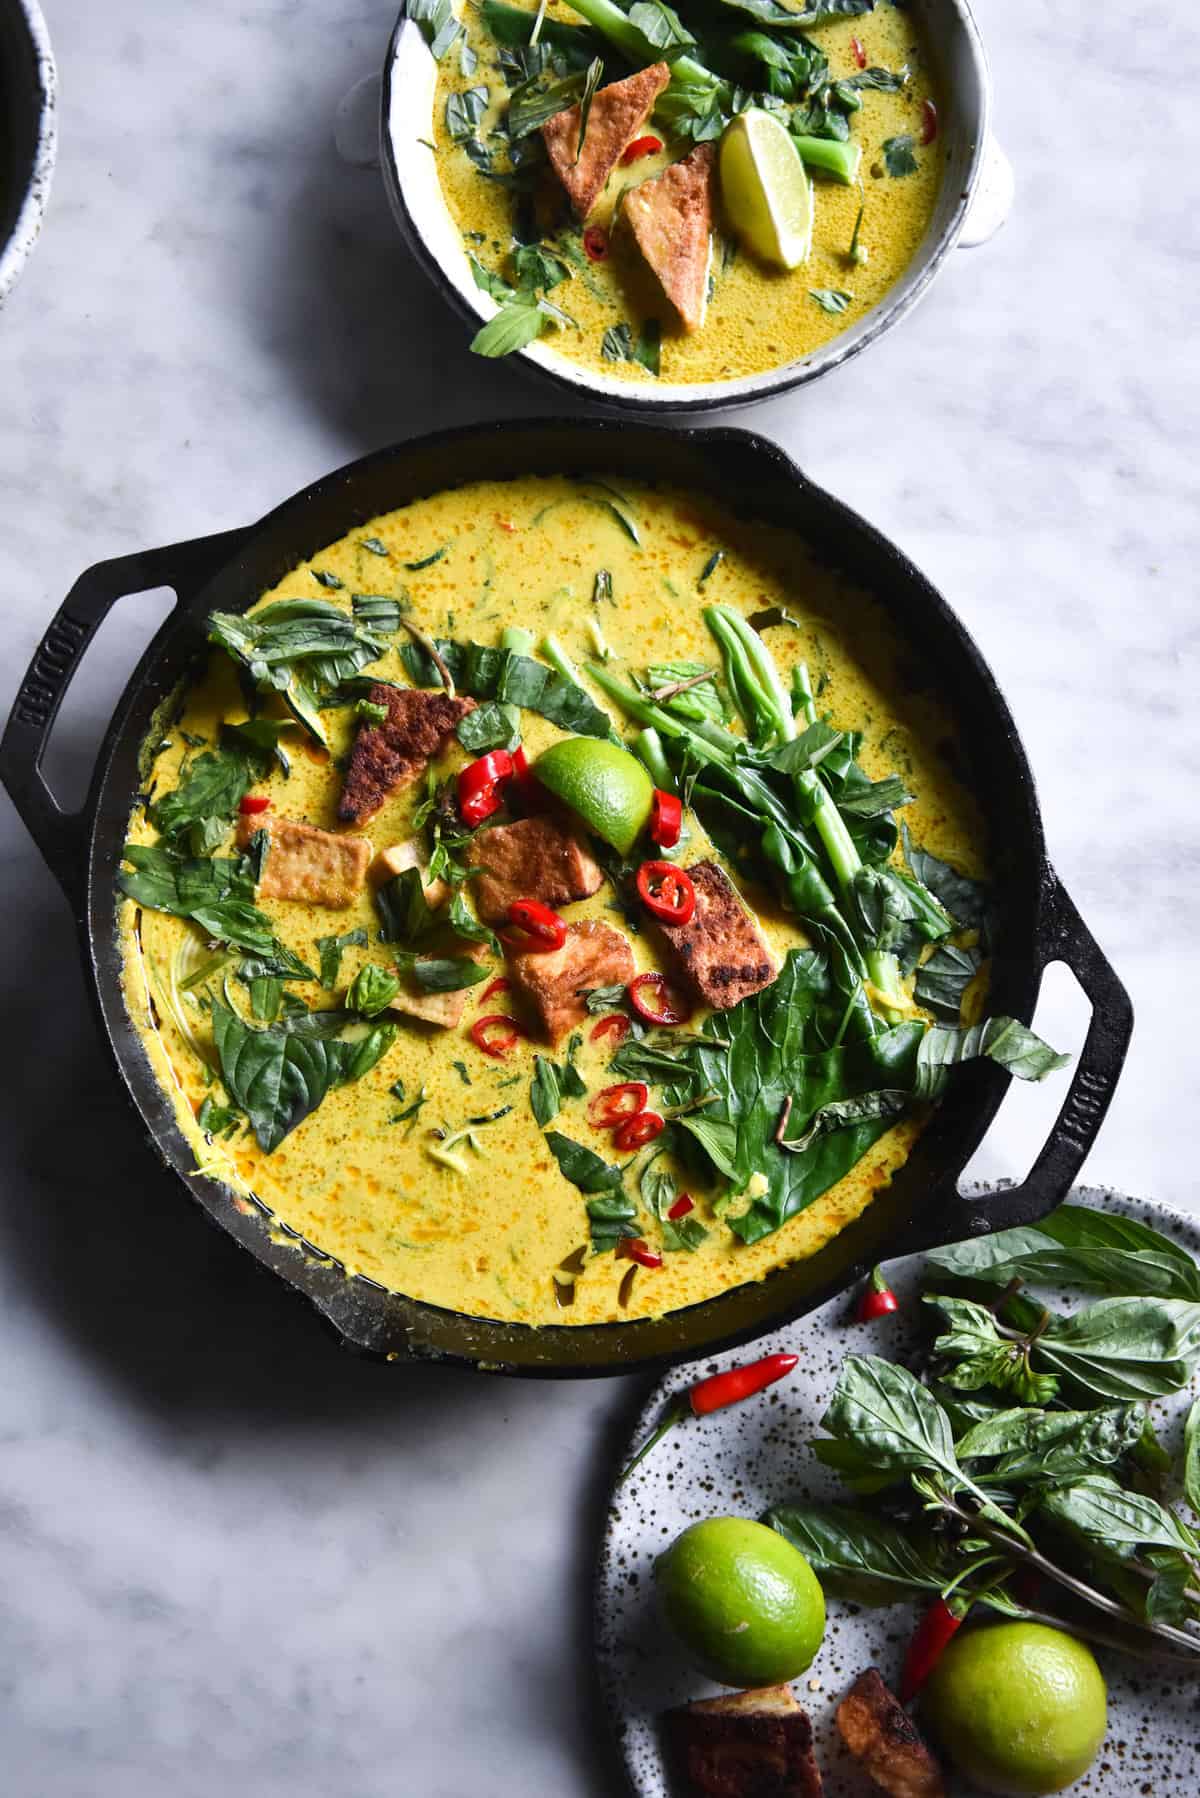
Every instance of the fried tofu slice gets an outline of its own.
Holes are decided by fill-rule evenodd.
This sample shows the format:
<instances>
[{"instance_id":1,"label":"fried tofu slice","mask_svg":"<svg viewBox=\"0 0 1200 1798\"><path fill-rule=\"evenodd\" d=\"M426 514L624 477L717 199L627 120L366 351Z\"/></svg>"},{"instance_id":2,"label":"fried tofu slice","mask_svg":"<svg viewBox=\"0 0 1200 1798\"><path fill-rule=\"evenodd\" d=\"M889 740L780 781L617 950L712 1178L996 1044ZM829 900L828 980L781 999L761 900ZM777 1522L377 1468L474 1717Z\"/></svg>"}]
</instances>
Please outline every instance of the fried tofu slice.
<instances>
[{"instance_id":1,"label":"fried tofu slice","mask_svg":"<svg viewBox=\"0 0 1200 1798\"><path fill-rule=\"evenodd\" d=\"M563 947L549 953L517 953L509 957L509 970L514 988L534 1014L545 1038L553 1045L588 1015L582 994L596 987L629 982L637 971L630 947L622 933L601 921L586 921L569 927Z\"/></svg>"},{"instance_id":2,"label":"fried tofu slice","mask_svg":"<svg viewBox=\"0 0 1200 1798\"><path fill-rule=\"evenodd\" d=\"M474 987L444 992L428 993L421 990L409 974L398 970L402 989L390 1003L388 1009L443 1028L454 1028L461 1022L469 999L475 991ZM451 947L437 953L464 955L477 963L483 960L487 952L486 945L457 940Z\"/></svg>"},{"instance_id":3,"label":"fried tofu slice","mask_svg":"<svg viewBox=\"0 0 1200 1798\"><path fill-rule=\"evenodd\" d=\"M468 865L483 871L471 886L479 916L490 925L506 920L513 900L532 897L552 907L595 894L604 880L602 871L577 836L557 819L542 814L476 833L464 855Z\"/></svg>"},{"instance_id":4,"label":"fried tofu slice","mask_svg":"<svg viewBox=\"0 0 1200 1798\"><path fill-rule=\"evenodd\" d=\"M462 717L474 709L476 702L469 698L450 698L445 692L398 688L377 682L369 688L369 703L387 707L389 717L381 724L361 723L350 755L338 808L339 821L360 824L376 813L387 798L408 786L422 774L429 761L445 746Z\"/></svg>"},{"instance_id":5,"label":"fried tofu slice","mask_svg":"<svg viewBox=\"0 0 1200 1798\"><path fill-rule=\"evenodd\" d=\"M786 1685L695 1702L665 1713L664 1724L667 1750L679 1782L677 1798L821 1798L823 1785L813 1752L813 1734L810 1719Z\"/></svg>"},{"instance_id":6,"label":"fried tofu slice","mask_svg":"<svg viewBox=\"0 0 1200 1798\"><path fill-rule=\"evenodd\" d=\"M692 987L702 1002L719 1010L727 1009L772 983L778 971L774 958L729 879L715 863L706 861L686 867L696 890L696 907L687 925L661 925L662 935L684 980Z\"/></svg>"},{"instance_id":7,"label":"fried tofu slice","mask_svg":"<svg viewBox=\"0 0 1200 1798\"><path fill-rule=\"evenodd\" d=\"M371 877L379 884L413 868L420 869L425 899L431 910L438 910L447 900L450 891L448 883L440 879L429 881L425 878L426 871L419 857L416 840L410 839L404 842L387 847L376 855L370 869Z\"/></svg>"},{"instance_id":8,"label":"fried tofu slice","mask_svg":"<svg viewBox=\"0 0 1200 1798\"><path fill-rule=\"evenodd\" d=\"M669 66L659 62L625 79L597 89L591 104L582 151L578 147L581 110L578 104L550 118L541 129L549 159L580 218L588 217L625 148L643 126L658 97L670 82Z\"/></svg>"},{"instance_id":9,"label":"fried tofu slice","mask_svg":"<svg viewBox=\"0 0 1200 1798\"><path fill-rule=\"evenodd\" d=\"M940 1766L898 1700L887 1687L874 1666L858 1676L837 1709L836 1723L843 1742L875 1785L892 1798L943 1798L944 1786Z\"/></svg>"},{"instance_id":10,"label":"fried tofu slice","mask_svg":"<svg viewBox=\"0 0 1200 1798\"><path fill-rule=\"evenodd\" d=\"M625 195L624 216L642 253L675 308L687 333L702 327L707 307L711 246L714 145L703 142L683 159Z\"/></svg>"},{"instance_id":11,"label":"fried tofu slice","mask_svg":"<svg viewBox=\"0 0 1200 1798\"><path fill-rule=\"evenodd\" d=\"M366 837L336 834L271 813L240 817L236 836L240 848L245 849L259 829L267 831L269 846L258 891L260 897L308 902L332 909L345 909L362 891L371 857L371 843Z\"/></svg>"}]
</instances>

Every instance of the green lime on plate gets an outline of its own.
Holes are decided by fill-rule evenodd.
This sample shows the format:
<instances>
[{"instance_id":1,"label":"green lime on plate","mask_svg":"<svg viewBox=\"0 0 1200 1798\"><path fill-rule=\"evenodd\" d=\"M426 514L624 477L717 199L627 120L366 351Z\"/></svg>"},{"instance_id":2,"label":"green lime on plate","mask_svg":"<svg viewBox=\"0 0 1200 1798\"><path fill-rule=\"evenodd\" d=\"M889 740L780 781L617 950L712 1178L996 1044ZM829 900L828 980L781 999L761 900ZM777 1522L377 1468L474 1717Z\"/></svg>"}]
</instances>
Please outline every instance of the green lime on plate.
<instances>
[{"instance_id":1,"label":"green lime on plate","mask_svg":"<svg viewBox=\"0 0 1200 1798\"><path fill-rule=\"evenodd\" d=\"M533 765L533 771L540 783L573 810L594 833L626 857L649 819L654 785L642 764L630 752L607 740L583 736L567 738L544 751Z\"/></svg>"},{"instance_id":2,"label":"green lime on plate","mask_svg":"<svg viewBox=\"0 0 1200 1798\"><path fill-rule=\"evenodd\" d=\"M807 260L811 248L813 225L813 187L795 145L784 126L774 115L760 109L749 109L734 120L721 139L719 154L720 184L725 205L741 238L751 250L766 261L791 270Z\"/></svg>"},{"instance_id":3,"label":"green lime on plate","mask_svg":"<svg viewBox=\"0 0 1200 1798\"><path fill-rule=\"evenodd\" d=\"M792 1680L810 1665L820 1647L826 1623L822 1589L804 1555L773 1529L740 1517L718 1517L691 1524L656 1561L654 1574L658 1600L665 1619L699 1669L720 1684L753 1689Z\"/></svg>"},{"instance_id":4,"label":"green lime on plate","mask_svg":"<svg viewBox=\"0 0 1200 1798\"><path fill-rule=\"evenodd\" d=\"M1108 1693L1091 1650L1070 1635L1042 1624L1014 1622L971 1629L953 1639L929 1678L921 1709L946 1753L962 1773L984 1791L1012 1798L1041 1798L1073 1784L1089 1768L1105 1738Z\"/></svg>"}]
</instances>

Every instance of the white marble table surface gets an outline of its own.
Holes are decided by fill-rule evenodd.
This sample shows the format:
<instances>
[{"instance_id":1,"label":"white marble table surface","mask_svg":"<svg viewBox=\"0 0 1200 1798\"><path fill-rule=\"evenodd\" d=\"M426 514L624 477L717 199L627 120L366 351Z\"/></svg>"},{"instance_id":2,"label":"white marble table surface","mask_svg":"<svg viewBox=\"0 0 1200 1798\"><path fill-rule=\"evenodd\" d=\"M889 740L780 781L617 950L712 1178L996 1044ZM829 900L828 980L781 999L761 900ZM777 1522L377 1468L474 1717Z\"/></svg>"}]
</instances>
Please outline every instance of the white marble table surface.
<instances>
[{"instance_id":1,"label":"white marble table surface","mask_svg":"<svg viewBox=\"0 0 1200 1798\"><path fill-rule=\"evenodd\" d=\"M0 1712L5 1792L16 1798L324 1798L598 1797L617 1788L593 1707L587 1579L612 1456L638 1392L634 1383L530 1385L358 1365L157 1179L100 1058L65 906L10 808L0 799L6 1001L0 1335ZM746 415L904 546L958 607L1008 691L1040 781L1051 852L1074 897L1131 988L1140 1019L1124 1083L1088 1168L1089 1178L1196 1208L1194 1130L1200 1087L1190 1021L1200 984L1197 832L1197 379L1194 95L1200 73L1200 24L1186 12L981 3L997 84L997 128L1017 167L1012 221L990 247L959 255L906 327L825 384ZM0 321L0 548L6 639L0 674L3 709L45 621L80 569L100 558L249 521L309 479L371 448L434 425L552 409L552 398L513 369L478 363L393 234L376 176L340 165L330 143L335 102L383 57L389 0L45 1L62 72L61 157L45 235ZM95 648L50 760L63 791L74 792L155 607L127 601ZM976 1171L1020 1174L1046 1120L1046 1093L1009 1101ZM1067 980L1052 983L1042 1020L1069 1044L1082 1017Z\"/></svg>"}]
</instances>

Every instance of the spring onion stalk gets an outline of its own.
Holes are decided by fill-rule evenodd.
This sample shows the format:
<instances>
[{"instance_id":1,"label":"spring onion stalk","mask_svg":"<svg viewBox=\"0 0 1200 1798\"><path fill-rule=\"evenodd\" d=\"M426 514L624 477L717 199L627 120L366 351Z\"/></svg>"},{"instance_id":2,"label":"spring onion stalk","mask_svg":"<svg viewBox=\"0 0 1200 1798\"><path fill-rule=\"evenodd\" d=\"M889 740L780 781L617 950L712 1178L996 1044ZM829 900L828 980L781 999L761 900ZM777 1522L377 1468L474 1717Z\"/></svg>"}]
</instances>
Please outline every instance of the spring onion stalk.
<instances>
[{"instance_id":1,"label":"spring onion stalk","mask_svg":"<svg viewBox=\"0 0 1200 1798\"><path fill-rule=\"evenodd\" d=\"M857 180L862 153L861 145L852 141L844 141L793 134L792 142L806 166L817 169L835 178L840 184L851 186Z\"/></svg>"},{"instance_id":2,"label":"spring onion stalk","mask_svg":"<svg viewBox=\"0 0 1200 1798\"><path fill-rule=\"evenodd\" d=\"M539 652L548 663L564 678L577 685L579 684L578 672L555 637L548 634L539 644Z\"/></svg>"},{"instance_id":3,"label":"spring onion stalk","mask_svg":"<svg viewBox=\"0 0 1200 1798\"><path fill-rule=\"evenodd\" d=\"M612 0L585 0L578 6L571 0L571 10L580 15L638 68L658 60L660 52ZM688 55L681 55L671 62L671 86L694 87L715 84L724 85L711 71Z\"/></svg>"},{"instance_id":4,"label":"spring onion stalk","mask_svg":"<svg viewBox=\"0 0 1200 1798\"><path fill-rule=\"evenodd\" d=\"M793 740L796 734L791 704L771 654L758 634L735 608L714 604L703 608L703 617L721 648L726 678L750 735L762 746L776 738L780 743Z\"/></svg>"},{"instance_id":5,"label":"spring onion stalk","mask_svg":"<svg viewBox=\"0 0 1200 1798\"><path fill-rule=\"evenodd\" d=\"M634 741L634 749L650 773L655 785L664 792L672 793L676 792L676 783L665 754L659 732L652 726L639 732Z\"/></svg>"},{"instance_id":6,"label":"spring onion stalk","mask_svg":"<svg viewBox=\"0 0 1200 1798\"><path fill-rule=\"evenodd\" d=\"M531 653L534 641L533 633L522 627L508 626L501 633L501 648L515 654L527 655Z\"/></svg>"}]
</instances>

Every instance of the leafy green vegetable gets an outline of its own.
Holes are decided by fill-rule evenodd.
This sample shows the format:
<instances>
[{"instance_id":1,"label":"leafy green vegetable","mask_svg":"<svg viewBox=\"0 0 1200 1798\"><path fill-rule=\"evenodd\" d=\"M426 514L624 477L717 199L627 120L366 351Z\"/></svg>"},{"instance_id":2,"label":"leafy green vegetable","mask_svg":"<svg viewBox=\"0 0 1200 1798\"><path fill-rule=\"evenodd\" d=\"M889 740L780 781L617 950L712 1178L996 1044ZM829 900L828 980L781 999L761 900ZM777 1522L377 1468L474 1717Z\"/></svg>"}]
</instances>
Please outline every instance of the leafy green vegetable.
<instances>
[{"instance_id":1,"label":"leafy green vegetable","mask_svg":"<svg viewBox=\"0 0 1200 1798\"><path fill-rule=\"evenodd\" d=\"M380 937L382 941L411 946L429 934L436 920L426 898L420 868L415 867L404 870L381 884L376 891L375 900L381 923Z\"/></svg>"},{"instance_id":2,"label":"leafy green vegetable","mask_svg":"<svg viewBox=\"0 0 1200 1798\"><path fill-rule=\"evenodd\" d=\"M148 817L167 844L183 853L203 854L223 839L243 797L252 783L253 774L250 760L246 754L229 748L206 752L190 761L178 785L150 807ZM204 826L214 820L220 829L215 841L205 841ZM195 835L198 825L201 829L200 840Z\"/></svg>"},{"instance_id":3,"label":"leafy green vegetable","mask_svg":"<svg viewBox=\"0 0 1200 1798\"><path fill-rule=\"evenodd\" d=\"M941 1019L957 1022L960 1016L963 993L981 966L981 954L974 947L962 948L950 943L942 943L918 969L914 992L915 999Z\"/></svg>"},{"instance_id":4,"label":"leafy green vegetable","mask_svg":"<svg viewBox=\"0 0 1200 1798\"><path fill-rule=\"evenodd\" d=\"M779 1137L779 1147L789 1153L803 1154L823 1135L879 1120L891 1120L902 1115L911 1105L911 1094L908 1090L883 1088L865 1093L855 1098L831 1100L818 1109L809 1120L802 1134L796 1138Z\"/></svg>"},{"instance_id":5,"label":"leafy green vegetable","mask_svg":"<svg viewBox=\"0 0 1200 1798\"><path fill-rule=\"evenodd\" d=\"M593 100L603 74L604 65L601 59L595 58L586 72L582 94L580 100L580 115L576 151L574 163L578 164L584 148L591 108Z\"/></svg>"},{"instance_id":6,"label":"leafy green vegetable","mask_svg":"<svg viewBox=\"0 0 1200 1798\"><path fill-rule=\"evenodd\" d=\"M489 90L485 84L474 88L452 93L448 96L445 107L445 120L447 132L453 141L459 142L473 135L486 113L489 102Z\"/></svg>"},{"instance_id":7,"label":"leafy green vegetable","mask_svg":"<svg viewBox=\"0 0 1200 1798\"><path fill-rule=\"evenodd\" d=\"M464 716L459 722L456 733L461 744L471 755L480 755L495 748L514 749L520 742L520 723L514 724L511 712L498 702L487 702Z\"/></svg>"},{"instance_id":8,"label":"leafy green vegetable","mask_svg":"<svg viewBox=\"0 0 1200 1798\"><path fill-rule=\"evenodd\" d=\"M1099 1467L1113 1464L1132 1449L1142 1435L1145 1413L1138 1403L1086 1411L1050 1411L1025 1407L997 1412L974 1425L955 1444L960 1460L995 1459L988 1477L1002 1483L1031 1482L1037 1485L1068 1483Z\"/></svg>"},{"instance_id":9,"label":"leafy green vegetable","mask_svg":"<svg viewBox=\"0 0 1200 1798\"><path fill-rule=\"evenodd\" d=\"M680 1196L680 1190L674 1177L662 1164L663 1158L661 1154L652 1158L644 1167L640 1179L640 1193L643 1204L658 1221L664 1250L668 1252L684 1250L694 1253L707 1238L709 1232L698 1219L690 1214L674 1220L668 1214Z\"/></svg>"},{"instance_id":10,"label":"leafy green vegetable","mask_svg":"<svg viewBox=\"0 0 1200 1798\"><path fill-rule=\"evenodd\" d=\"M934 896L958 926L986 930L989 898L986 888L912 842L905 827L902 832L906 860L915 879Z\"/></svg>"},{"instance_id":11,"label":"leafy green vegetable","mask_svg":"<svg viewBox=\"0 0 1200 1798\"><path fill-rule=\"evenodd\" d=\"M765 1520L804 1554L826 1590L865 1603L886 1605L944 1589L951 1575L946 1554L929 1531L917 1531L849 1507L788 1504L771 1508Z\"/></svg>"},{"instance_id":12,"label":"leafy green vegetable","mask_svg":"<svg viewBox=\"0 0 1200 1798\"><path fill-rule=\"evenodd\" d=\"M360 698L355 703L354 710L356 717L366 724L376 726L386 723L390 712L385 704L376 704L366 699Z\"/></svg>"},{"instance_id":13,"label":"leafy green vegetable","mask_svg":"<svg viewBox=\"0 0 1200 1798\"><path fill-rule=\"evenodd\" d=\"M932 1251L928 1258L931 1269L941 1276L983 1282L1003 1290L1016 1278L1032 1284L1103 1291L1113 1296L1148 1295L1200 1301L1200 1270L1188 1254L1167 1238L1135 1220L1066 1204L1037 1226L1008 1230Z\"/></svg>"},{"instance_id":14,"label":"leafy green vegetable","mask_svg":"<svg viewBox=\"0 0 1200 1798\"><path fill-rule=\"evenodd\" d=\"M554 1155L564 1177L585 1194L597 1194L620 1188L622 1179L622 1169L607 1163L593 1151L556 1131L546 1131L545 1141Z\"/></svg>"},{"instance_id":15,"label":"leafy green vegetable","mask_svg":"<svg viewBox=\"0 0 1200 1798\"><path fill-rule=\"evenodd\" d=\"M1200 1521L1200 1398L1196 1399L1188 1414L1185 1427L1183 1483L1186 1500L1196 1518Z\"/></svg>"},{"instance_id":16,"label":"leafy green vegetable","mask_svg":"<svg viewBox=\"0 0 1200 1798\"><path fill-rule=\"evenodd\" d=\"M571 1038L565 1060L561 1065L540 1054L535 1057L535 1073L532 1080L530 1098L532 1111L540 1128L544 1129L560 1111L563 1097L583 1097L586 1093L586 1086L574 1063L574 1056L582 1040L576 1035Z\"/></svg>"},{"instance_id":17,"label":"leafy green vegetable","mask_svg":"<svg viewBox=\"0 0 1200 1798\"><path fill-rule=\"evenodd\" d=\"M451 0L407 0L406 16L419 26L435 60L440 61L459 34L460 26L454 15Z\"/></svg>"},{"instance_id":18,"label":"leafy green vegetable","mask_svg":"<svg viewBox=\"0 0 1200 1798\"><path fill-rule=\"evenodd\" d=\"M1068 1065L1071 1057L1055 1052L1027 1026L1012 1018L994 1016L977 1025L962 1029L935 1022L923 1035L917 1054L916 1089L919 1096L928 1100L940 1096L945 1089L951 1067L984 1055L1017 1077L1035 1082Z\"/></svg>"},{"instance_id":19,"label":"leafy green vegetable","mask_svg":"<svg viewBox=\"0 0 1200 1798\"><path fill-rule=\"evenodd\" d=\"M1200 1358L1200 1306L1199 1302L1168 1299L1111 1297L1069 1317L1054 1320L1038 1338L1034 1351L1036 1359L1080 1388L1099 1396L1123 1401L1163 1396L1186 1386Z\"/></svg>"},{"instance_id":20,"label":"leafy green vegetable","mask_svg":"<svg viewBox=\"0 0 1200 1798\"><path fill-rule=\"evenodd\" d=\"M400 981L393 971L368 962L356 974L346 994L346 1009L373 1018L388 1006L400 991Z\"/></svg>"},{"instance_id":21,"label":"leafy green vegetable","mask_svg":"<svg viewBox=\"0 0 1200 1798\"><path fill-rule=\"evenodd\" d=\"M1159 1548L1178 1551L1190 1556L1200 1552L1200 1539L1172 1512L1147 1495L1124 1490L1111 1476L1096 1474L1045 1495L1040 1508L1060 1526L1070 1528L1086 1538L1101 1538L1110 1552L1131 1555L1140 1549Z\"/></svg>"},{"instance_id":22,"label":"leafy green vegetable","mask_svg":"<svg viewBox=\"0 0 1200 1798\"><path fill-rule=\"evenodd\" d=\"M133 871L119 871L116 882L123 893L144 907L191 919L215 939L264 957L286 955L272 933L270 920L253 905L254 881L250 864L246 857L187 859L161 845L150 846L127 843L122 855Z\"/></svg>"},{"instance_id":23,"label":"leafy green vegetable","mask_svg":"<svg viewBox=\"0 0 1200 1798\"><path fill-rule=\"evenodd\" d=\"M884 160L888 175L894 178L904 177L917 172L919 165L913 152L914 140L911 134L903 133L885 140L882 146Z\"/></svg>"},{"instance_id":24,"label":"leafy green vegetable","mask_svg":"<svg viewBox=\"0 0 1200 1798\"><path fill-rule=\"evenodd\" d=\"M824 312L837 315L844 314L853 302L855 296L844 290L817 289L808 291L810 296Z\"/></svg>"},{"instance_id":25,"label":"leafy green vegetable","mask_svg":"<svg viewBox=\"0 0 1200 1798\"><path fill-rule=\"evenodd\" d=\"M366 930L360 926L340 936L329 935L318 938L316 945L320 959L320 984L329 991L337 985L343 951L350 946L368 947L368 938Z\"/></svg>"},{"instance_id":26,"label":"leafy green vegetable","mask_svg":"<svg viewBox=\"0 0 1200 1798\"><path fill-rule=\"evenodd\" d=\"M590 1228L591 1244L594 1251L603 1252L615 1249L621 1240L632 1235L636 1226L637 1208L622 1190L618 1189L587 1200L586 1207Z\"/></svg>"},{"instance_id":27,"label":"leafy green vegetable","mask_svg":"<svg viewBox=\"0 0 1200 1798\"><path fill-rule=\"evenodd\" d=\"M658 375L660 371L661 326L658 320L648 319L644 324L638 338L634 339L630 325L624 321L607 329L602 336L601 355L607 360L639 363L653 374Z\"/></svg>"},{"instance_id":28,"label":"leafy green vegetable","mask_svg":"<svg viewBox=\"0 0 1200 1798\"><path fill-rule=\"evenodd\" d=\"M533 76L514 89L511 95L506 120L506 128L511 139L520 140L538 130L551 118L582 102L590 76L590 70L597 65L594 60L587 73L580 71L556 77L541 73Z\"/></svg>"},{"instance_id":29,"label":"leafy green vegetable","mask_svg":"<svg viewBox=\"0 0 1200 1798\"><path fill-rule=\"evenodd\" d=\"M396 956L396 965L404 970L422 993L434 993L464 990L488 978L492 970L487 964L476 962L472 957L460 956L431 957L402 952Z\"/></svg>"},{"instance_id":30,"label":"leafy green vegetable","mask_svg":"<svg viewBox=\"0 0 1200 1798\"><path fill-rule=\"evenodd\" d=\"M843 1362L834 1396L821 1423L835 1440L851 1441L866 1450L879 1470L931 1475L948 1494L969 1491L989 1514L994 1507L975 1482L964 1473L957 1458L950 1423L943 1408L908 1370L875 1356L848 1356Z\"/></svg>"},{"instance_id":31,"label":"leafy green vegetable","mask_svg":"<svg viewBox=\"0 0 1200 1798\"><path fill-rule=\"evenodd\" d=\"M307 1013L262 1030L251 1028L224 1002L214 1001L212 1011L213 1032L223 1080L233 1103L246 1114L263 1153L273 1153L287 1134L317 1107L332 1088L362 1078L390 1047L396 1035L395 1025L376 1026L366 1036L351 1040L326 1033L344 1024L345 1014Z\"/></svg>"},{"instance_id":32,"label":"leafy green vegetable","mask_svg":"<svg viewBox=\"0 0 1200 1798\"><path fill-rule=\"evenodd\" d=\"M492 700L536 711L565 730L581 735L607 736L612 726L609 717L581 687L535 659L508 650L436 639L436 647L450 671L458 692L482 700ZM441 685L441 677L429 656L417 643L404 644L400 654L415 684L431 687Z\"/></svg>"},{"instance_id":33,"label":"leafy green vegetable","mask_svg":"<svg viewBox=\"0 0 1200 1798\"><path fill-rule=\"evenodd\" d=\"M261 691L278 693L295 718L322 746L328 743L319 710L319 693L351 678L384 653L386 646L377 628L369 628L356 616L324 600L280 600L247 615L213 612L207 620L208 639L226 651ZM400 612L396 601L387 601L398 625Z\"/></svg>"},{"instance_id":34,"label":"leafy green vegetable","mask_svg":"<svg viewBox=\"0 0 1200 1798\"><path fill-rule=\"evenodd\" d=\"M550 292L570 276L569 264L553 250L542 244L520 244L513 250L513 263L519 288L526 291Z\"/></svg>"},{"instance_id":35,"label":"leafy green vegetable","mask_svg":"<svg viewBox=\"0 0 1200 1798\"><path fill-rule=\"evenodd\" d=\"M524 348L540 334L547 315L536 299L518 297L504 302L497 314L473 337L470 348L473 352L488 358L500 358Z\"/></svg>"},{"instance_id":36,"label":"leafy green vegetable","mask_svg":"<svg viewBox=\"0 0 1200 1798\"><path fill-rule=\"evenodd\" d=\"M219 1106L209 1094L203 1101L197 1116L197 1121L201 1129L210 1136L220 1136L227 1139L235 1133L244 1120L241 1112L234 1108Z\"/></svg>"}]
</instances>

